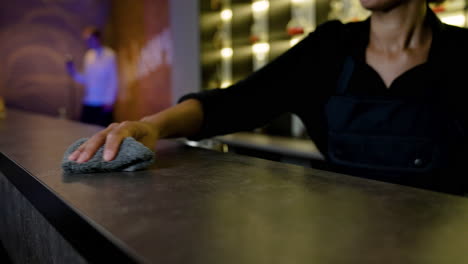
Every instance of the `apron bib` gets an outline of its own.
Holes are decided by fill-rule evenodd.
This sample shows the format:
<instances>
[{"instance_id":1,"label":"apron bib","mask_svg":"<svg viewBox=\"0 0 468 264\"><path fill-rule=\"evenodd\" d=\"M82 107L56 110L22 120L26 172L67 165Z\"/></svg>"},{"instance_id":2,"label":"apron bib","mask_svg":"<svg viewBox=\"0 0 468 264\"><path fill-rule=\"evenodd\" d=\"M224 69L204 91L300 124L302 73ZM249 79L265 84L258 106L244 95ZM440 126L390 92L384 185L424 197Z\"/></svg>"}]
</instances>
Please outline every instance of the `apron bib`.
<instances>
[{"instance_id":1,"label":"apron bib","mask_svg":"<svg viewBox=\"0 0 468 264\"><path fill-rule=\"evenodd\" d=\"M361 168L384 172L390 175L398 175L416 173L429 173L447 167L450 160L450 141L456 138L453 134L454 129L446 109L443 105L436 89L432 87L421 97L361 96L352 95L348 91L348 84L354 69L354 62L351 57L347 57L338 84L336 94L330 97L325 107L325 112L328 128L328 159L332 164L352 168Z\"/></svg>"}]
</instances>

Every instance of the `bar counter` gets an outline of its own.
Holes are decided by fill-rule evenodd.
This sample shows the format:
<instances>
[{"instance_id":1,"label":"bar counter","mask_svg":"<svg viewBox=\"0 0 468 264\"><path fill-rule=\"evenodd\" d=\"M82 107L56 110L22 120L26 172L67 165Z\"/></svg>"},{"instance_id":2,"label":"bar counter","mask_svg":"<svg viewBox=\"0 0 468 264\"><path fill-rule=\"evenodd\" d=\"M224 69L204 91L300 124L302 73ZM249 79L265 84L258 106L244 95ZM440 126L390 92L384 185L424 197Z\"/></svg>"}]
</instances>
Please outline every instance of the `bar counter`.
<instances>
[{"instance_id":1,"label":"bar counter","mask_svg":"<svg viewBox=\"0 0 468 264\"><path fill-rule=\"evenodd\" d=\"M14 263L333 263L468 263L468 198L455 196L344 175L256 158L189 147L176 140L158 142L156 163L145 171L94 174L64 175L60 167L62 156L66 148L78 138L89 136L98 131L96 127L24 112L10 110L6 119L0 121L0 239Z\"/></svg>"}]
</instances>

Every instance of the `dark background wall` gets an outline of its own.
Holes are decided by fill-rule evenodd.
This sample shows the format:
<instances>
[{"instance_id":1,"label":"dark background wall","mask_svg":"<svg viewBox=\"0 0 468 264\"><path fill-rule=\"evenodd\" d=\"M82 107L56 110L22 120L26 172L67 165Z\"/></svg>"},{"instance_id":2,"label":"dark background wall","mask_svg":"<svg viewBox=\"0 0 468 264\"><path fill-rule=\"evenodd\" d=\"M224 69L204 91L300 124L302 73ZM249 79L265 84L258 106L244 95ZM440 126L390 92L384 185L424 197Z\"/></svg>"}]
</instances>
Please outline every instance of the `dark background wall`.
<instances>
[{"instance_id":1,"label":"dark background wall","mask_svg":"<svg viewBox=\"0 0 468 264\"><path fill-rule=\"evenodd\" d=\"M16 1L2 1L0 11L0 93L6 100L8 106L58 116L60 107L70 109L73 104L76 108L71 111L75 117L78 112L80 91L79 86L72 83L64 70L65 54L71 54L81 66L81 58L85 50L85 46L81 39L82 28L88 25L104 26L107 20L109 5L109 0L18 0ZM70 97L71 91L75 94L73 103Z\"/></svg>"}]
</instances>

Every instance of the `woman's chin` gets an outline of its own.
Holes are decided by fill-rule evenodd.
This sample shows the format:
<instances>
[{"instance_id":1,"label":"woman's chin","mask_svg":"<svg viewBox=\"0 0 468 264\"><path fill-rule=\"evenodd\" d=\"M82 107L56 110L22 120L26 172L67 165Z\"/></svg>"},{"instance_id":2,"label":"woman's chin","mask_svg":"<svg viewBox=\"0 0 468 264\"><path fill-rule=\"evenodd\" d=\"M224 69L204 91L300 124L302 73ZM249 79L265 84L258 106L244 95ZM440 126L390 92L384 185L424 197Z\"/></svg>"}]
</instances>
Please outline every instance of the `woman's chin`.
<instances>
[{"instance_id":1,"label":"woman's chin","mask_svg":"<svg viewBox=\"0 0 468 264\"><path fill-rule=\"evenodd\" d=\"M407 0L360 0L362 6L366 9L372 11L385 11L390 9Z\"/></svg>"}]
</instances>

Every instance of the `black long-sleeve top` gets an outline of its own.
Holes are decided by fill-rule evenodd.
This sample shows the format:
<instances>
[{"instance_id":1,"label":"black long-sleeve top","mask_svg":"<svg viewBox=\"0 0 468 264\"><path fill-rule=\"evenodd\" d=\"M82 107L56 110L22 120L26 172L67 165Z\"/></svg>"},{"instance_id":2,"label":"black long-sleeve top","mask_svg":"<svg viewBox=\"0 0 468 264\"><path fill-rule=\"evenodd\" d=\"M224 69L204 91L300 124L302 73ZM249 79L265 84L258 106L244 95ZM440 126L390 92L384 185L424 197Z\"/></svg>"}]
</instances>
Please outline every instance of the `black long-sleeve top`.
<instances>
[{"instance_id":1,"label":"black long-sleeve top","mask_svg":"<svg viewBox=\"0 0 468 264\"><path fill-rule=\"evenodd\" d=\"M370 20L345 24L338 21L332 21L324 23L302 41L270 63L247 78L226 89L217 89L184 96L181 101L191 98L199 99L203 105L204 118L202 129L194 138L198 139L240 131L250 130L264 125L279 115L288 112L298 115L304 123L309 135L323 154L327 157L327 128L324 115L324 106L331 95L335 94L338 78L342 70L344 60L348 56L353 56L355 63L355 68L349 84L348 90L357 95L400 97L418 96L425 87L434 82L434 75L444 92L442 96L449 113L456 117L459 122L461 130L468 131L468 98L465 91L468 86L468 30L443 24L432 11L428 11L427 21L432 28L433 36L428 61L409 70L401 75L387 88L379 74L365 62L365 51L369 40Z\"/></svg>"}]
</instances>

